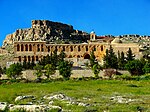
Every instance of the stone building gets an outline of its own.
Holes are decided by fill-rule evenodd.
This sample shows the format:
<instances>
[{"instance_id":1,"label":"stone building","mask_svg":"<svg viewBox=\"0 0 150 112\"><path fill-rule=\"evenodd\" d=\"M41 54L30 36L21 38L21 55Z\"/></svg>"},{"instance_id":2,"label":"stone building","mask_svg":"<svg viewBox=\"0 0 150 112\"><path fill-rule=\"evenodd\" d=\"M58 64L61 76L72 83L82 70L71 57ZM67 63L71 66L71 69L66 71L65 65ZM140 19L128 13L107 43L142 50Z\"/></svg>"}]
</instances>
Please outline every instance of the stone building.
<instances>
[{"instance_id":1,"label":"stone building","mask_svg":"<svg viewBox=\"0 0 150 112\"><path fill-rule=\"evenodd\" d=\"M58 54L62 51L64 51L66 55L66 59L67 59L74 62L74 66L80 66L84 64L90 57L90 52L93 50L98 61L102 64L103 64L103 58L107 49L109 49L110 45L113 47L114 51L116 54L116 56L119 50L120 54L122 52L126 53L130 47L132 51L136 58L140 58L139 46L137 44L133 44L121 43L121 41L114 39L115 40L110 43L99 43L95 42L78 44L48 44L44 41L30 41L14 42L14 52L15 56L14 61L17 62L29 61L32 62L37 62L43 58L44 56L49 55L57 48Z\"/></svg>"},{"instance_id":2,"label":"stone building","mask_svg":"<svg viewBox=\"0 0 150 112\"><path fill-rule=\"evenodd\" d=\"M46 44L46 42L44 41L39 42L35 41L23 41L21 42L14 42L14 50L15 56L14 61L17 62L30 61L30 62L34 61L35 62L40 60L45 56L49 54L50 55L56 48L58 52L58 54L62 51L64 51L66 54L66 58L72 61L73 61L75 66L79 66L84 63L85 63L86 60L90 58L90 53L93 49L95 54L95 55L98 61L102 63L103 57L105 53L106 49L106 45L101 43L97 44L84 44L86 43L80 44Z\"/></svg>"},{"instance_id":3,"label":"stone building","mask_svg":"<svg viewBox=\"0 0 150 112\"><path fill-rule=\"evenodd\" d=\"M73 61L75 66L79 66L85 63L90 57L90 52L93 50L98 61L102 64L103 64L103 58L107 49L109 49L110 44L112 47L117 55L118 51L126 53L129 48L132 50L134 55L138 58L140 57L139 46L138 44L130 43L131 44L125 43L123 43L119 38L115 38L111 36L97 36L93 30L90 34L80 31L73 29L73 26L61 23L49 21L47 20L34 20L33 19L31 28L24 29L20 29L16 30L13 34L9 34L4 41L3 46L4 47L8 45L13 45L14 47L14 53L15 59L14 57L14 62L24 62L22 61L32 62L32 61L36 62L40 60L45 56L57 49L59 55L59 53L63 50L66 54L66 59ZM61 43L63 41L68 39L71 44L56 44L56 42L60 42ZM74 41L74 45L73 43L72 41Z\"/></svg>"}]
</instances>

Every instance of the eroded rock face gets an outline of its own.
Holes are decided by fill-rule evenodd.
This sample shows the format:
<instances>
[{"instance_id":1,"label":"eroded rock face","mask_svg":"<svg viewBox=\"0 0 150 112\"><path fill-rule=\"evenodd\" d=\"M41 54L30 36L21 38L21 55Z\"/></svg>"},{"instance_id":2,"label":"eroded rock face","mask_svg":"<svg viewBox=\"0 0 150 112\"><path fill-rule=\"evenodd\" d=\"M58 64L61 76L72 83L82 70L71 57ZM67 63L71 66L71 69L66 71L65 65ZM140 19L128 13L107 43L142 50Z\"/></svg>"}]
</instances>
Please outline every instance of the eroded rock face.
<instances>
[{"instance_id":1,"label":"eroded rock face","mask_svg":"<svg viewBox=\"0 0 150 112\"><path fill-rule=\"evenodd\" d=\"M19 29L17 30L12 34L7 35L4 41L3 42L3 46L5 46L13 44L14 41L46 41L50 42L61 41L65 39L86 40L87 36L87 33L81 31L75 30L74 31L73 26L57 22L54 22L46 20L32 20L32 24L31 28L23 29Z\"/></svg>"}]
</instances>

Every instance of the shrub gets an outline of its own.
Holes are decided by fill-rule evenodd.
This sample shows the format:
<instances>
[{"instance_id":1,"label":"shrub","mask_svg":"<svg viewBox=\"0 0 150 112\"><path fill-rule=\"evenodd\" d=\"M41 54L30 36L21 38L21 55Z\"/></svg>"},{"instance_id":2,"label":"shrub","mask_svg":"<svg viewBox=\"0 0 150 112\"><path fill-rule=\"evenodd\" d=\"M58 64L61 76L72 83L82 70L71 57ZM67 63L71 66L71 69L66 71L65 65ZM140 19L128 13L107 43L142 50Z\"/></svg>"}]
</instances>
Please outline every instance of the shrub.
<instances>
[{"instance_id":1,"label":"shrub","mask_svg":"<svg viewBox=\"0 0 150 112\"><path fill-rule=\"evenodd\" d=\"M104 69L104 76L106 76L110 78L108 79L112 79L113 75L117 74L116 73L116 69Z\"/></svg>"},{"instance_id":2,"label":"shrub","mask_svg":"<svg viewBox=\"0 0 150 112\"><path fill-rule=\"evenodd\" d=\"M150 63L148 61L144 66L143 71L146 73L150 73Z\"/></svg>"},{"instance_id":3,"label":"shrub","mask_svg":"<svg viewBox=\"0 0 150 112\"><path fill-rule=\"evenodd\" d=\"M135 60L131 61L128 61L126 65L125 64L125 68L132 74L130 75L142 75L143 73L143 69L142 71L143 66L142 62L139 60Z\"/></svg>"},{"instance_id":4,"label":"shrub","mask_svg":"<svg viewBox=\"0 0 150 112\"><path fill-rule=\"evenodd\" d=\"M71 74L72 65L71 62L67 61L61 61L59 64L58 68L59 72L59 74L63 76L64 79L68 80L70 78Z\"/></svg>"},{"instance_id":5,"label":"shrub","mask_svg":"<svg viewBox=\"0 0 150 112\"><path fill-rule=\"evenodd\" d=\"M7 69L6 70L6 75L12 79L16 79L17 77L21 75L22 67L19 63L15 64L9 65L11 66Z\"/></svg>"}]
</instances>

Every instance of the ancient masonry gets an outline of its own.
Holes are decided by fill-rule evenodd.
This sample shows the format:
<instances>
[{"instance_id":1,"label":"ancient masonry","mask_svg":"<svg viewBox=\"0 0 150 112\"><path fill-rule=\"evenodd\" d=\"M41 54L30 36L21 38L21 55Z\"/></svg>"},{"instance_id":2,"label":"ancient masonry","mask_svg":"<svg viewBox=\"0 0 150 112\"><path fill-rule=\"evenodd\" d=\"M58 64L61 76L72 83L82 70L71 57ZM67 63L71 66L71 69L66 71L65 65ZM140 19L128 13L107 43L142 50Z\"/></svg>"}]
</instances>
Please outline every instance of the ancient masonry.
<instances>
[{"instance_id":1,"label":"ancient masonry","mask_svg":"<svg viewBox=\"0 0 150 112\"><path fill-rule=\"evenodd\" d=\"M28 41L30 42L15 42L14 45L15 60L13 60L18 62L29 61L38 61L40 60L45 56L49 54L50 55L56 48L58 52L58 54L62 51L64 51L66 54L66 58L72 60L70 61L74 61L74 65L77 65L79 61L80 62L85 61L85 60L90 58L90 53L94 48L96 58L100 61L102 61L102 59L105 53L106 47L105 45L101 44L46 44L46 42L32 42Z\"/></svg>"},{"instance_id":2,"label":"ancient masonry","mask_svg":"<svg viewBox=\"0 0 150 112\"><path fill-rule=\"evenodd\" d=\"M55 35L59 30L61 35L56 35L61 39L65 38L64 36L68 33L69 33L71 38L71 34L75 31L72 26L60 23L56 23L48 21L34 20L32 22L32 28L27 29L23 30L18 30L14 33L7 36L4 42L4 46L8 44L13 44L14 48L14 56L15 54L14 62L21 62L25 61L30 62L36 62L40 60L45 56L49 54L50 55L56 48L58 52L58 55L63 50L66 54L66 59L67 59L74 62L74 66L79 66L85 63L90 57L90 53L93 49L97 59L102 65L103 63L103 58L107 49L108 49L111 44L116 54L118 53L118 51L122 52L122 51L126 53L129 48L130 47L138 59L140 55L139 48L140 47L136 44L131 43L133 44L122 43L120 39L116 38L111 42L104 42L97 37L94 32L90 32L92 33L88 35L88 34L84 32L78 33L78 31L77 30L75 34L83 38L87 38L87 42L75 44L61 44L51 43L50 41L48 44L46 39L51 39L52 35L51 34L55 32L56 30Z\"/></svg>"}]
</instances>

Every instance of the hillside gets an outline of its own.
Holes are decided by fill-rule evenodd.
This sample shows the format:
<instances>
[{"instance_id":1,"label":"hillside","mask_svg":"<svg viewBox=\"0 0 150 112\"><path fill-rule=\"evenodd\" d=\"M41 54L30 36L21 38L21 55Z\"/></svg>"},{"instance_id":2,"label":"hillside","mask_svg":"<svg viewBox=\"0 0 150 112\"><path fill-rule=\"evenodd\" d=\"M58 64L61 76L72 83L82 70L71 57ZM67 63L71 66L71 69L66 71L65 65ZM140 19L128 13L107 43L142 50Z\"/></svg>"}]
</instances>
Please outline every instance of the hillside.
<instances>
[{"instance_id":1,"label":"hillside","mask_svg":"<svg viewBox=\"0 0 150 112\"><path fill-rule=\"evenodd\" d=\"M32 20L32 24L31 28L23 29L17 29L14 33L7 35L4 41L3 42L3 47L7 46L8 45L12 45L14 41L45 41L49 43L77 43L86 42L89 37L89 34L85 32L77 30L74 29L73 26L70 25L57 22L54 22L46 20Z\"/></svg>"}]
</instances>

